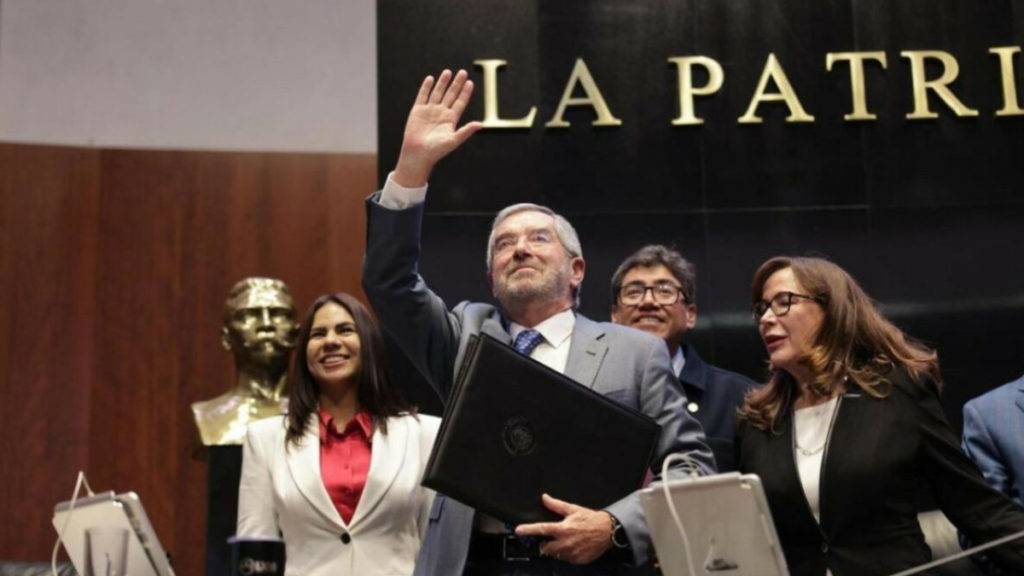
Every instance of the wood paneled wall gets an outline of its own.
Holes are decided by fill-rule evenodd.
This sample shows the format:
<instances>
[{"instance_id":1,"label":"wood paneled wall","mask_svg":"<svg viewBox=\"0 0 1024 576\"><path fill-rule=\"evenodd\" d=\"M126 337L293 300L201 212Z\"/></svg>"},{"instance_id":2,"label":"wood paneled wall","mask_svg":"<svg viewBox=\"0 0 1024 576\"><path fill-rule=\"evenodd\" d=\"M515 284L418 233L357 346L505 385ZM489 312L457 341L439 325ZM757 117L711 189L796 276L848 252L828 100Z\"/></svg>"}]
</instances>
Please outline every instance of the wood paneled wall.
<instances>
[{"instance_id":1,"label":"wood paneled wall","mask_svg":"<svg viewBox=\"0 0 1024 576\"><path fill-rule=\"evenodd\" d=\"M0 144L0 424L2 428L0 558L47 560L55 537L50 520L52 505L70 496L78 469L85 470L94 490L138 491L164 545L173 554L179 575L204 573L206 465L196 457L198 443L189 403L214 396L233 386L233 363L218 341L223 303L231 284L248 275L281 277L291 288L300 312L320 293L339 290L357 293L365 231L363 200L376 186L376 155L350 155L102 150Z\"/></svg>"}]
</instances>

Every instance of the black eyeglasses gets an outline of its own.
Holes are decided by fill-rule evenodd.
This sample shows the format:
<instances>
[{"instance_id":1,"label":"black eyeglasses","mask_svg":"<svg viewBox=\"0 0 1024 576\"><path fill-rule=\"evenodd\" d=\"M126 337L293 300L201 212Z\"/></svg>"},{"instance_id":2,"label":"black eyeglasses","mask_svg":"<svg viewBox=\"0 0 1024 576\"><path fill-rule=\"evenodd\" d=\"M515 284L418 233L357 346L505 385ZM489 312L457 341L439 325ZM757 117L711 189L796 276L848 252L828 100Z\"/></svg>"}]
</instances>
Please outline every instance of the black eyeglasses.
<instances>
[{"instance_id":1,"label":"black eyeglasses","mask_svg":"<svg viewBox=\"0 0 1024 576\"><path fill-rule=\"evenodd\" d=\"M823 305L826 299L824 297L801 294L786 291L776 294L770 301L762 300L754 302L752 306L752 313L754 321L757 322L762 318L766 311L770 308L775 316L783 316L789 312L794 299L800 298L814 301Z\"/></svg>"},{"instance_id":2,"label":"black eyeglasses","mask_svg":"<svg viewBox=\"0 0 1024 576\"><path fill-rule=\"evenodd\" d=\"M636 283L632 283L621 287L618 294L619 302L624 305L634 306L640 304L643 300L647 292L651 291L654 302L659 305L666 306L672 305L681 300L686 302L686 298L680 287L669 282L660 282L652 286Z\"/></svg>"}]
</instances>

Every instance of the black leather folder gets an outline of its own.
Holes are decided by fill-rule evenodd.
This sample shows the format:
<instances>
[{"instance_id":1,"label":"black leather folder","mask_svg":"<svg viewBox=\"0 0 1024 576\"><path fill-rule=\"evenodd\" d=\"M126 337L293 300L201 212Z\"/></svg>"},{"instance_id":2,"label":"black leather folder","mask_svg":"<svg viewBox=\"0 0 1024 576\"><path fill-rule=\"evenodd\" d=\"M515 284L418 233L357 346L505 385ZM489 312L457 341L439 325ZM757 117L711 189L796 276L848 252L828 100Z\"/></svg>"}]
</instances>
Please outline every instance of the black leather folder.
<instances>
[{"instance_id":1,"label":"black leather folder","mask_svg":"<svg viewBox=\"0 0 1024 576\"><path fill-rule=\"evenodd\" d=\"M660 433L660 426L650 417L618 403L525 356L484 333L469 344L441 423L422 484L501 520L515 524L559 519L542 505L541 493L593 509L601 509L640 488Z\"/></svg>"}]
</instances>

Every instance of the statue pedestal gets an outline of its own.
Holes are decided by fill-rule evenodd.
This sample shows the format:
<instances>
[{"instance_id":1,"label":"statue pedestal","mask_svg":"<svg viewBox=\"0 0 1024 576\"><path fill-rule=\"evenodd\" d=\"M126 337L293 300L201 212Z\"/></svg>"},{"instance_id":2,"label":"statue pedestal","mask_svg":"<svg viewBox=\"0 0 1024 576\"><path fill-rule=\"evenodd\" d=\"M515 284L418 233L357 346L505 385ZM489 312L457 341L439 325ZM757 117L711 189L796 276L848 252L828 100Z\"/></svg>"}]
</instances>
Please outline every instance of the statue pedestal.
<instances>
[{"instance_id":1,"label":"statue pedestal","mask_svg":"<svg viewBox=\"0 0 1024 576\"><path fill-rule=\"evenodd\" d=\"M208 469L207 494L207 533L206 576L231 576L230 550L226 541L230 537L235 534L238 511L238 496L242 459L242 446L238 445L206 446Z\"/></svg>"}]
</instances>

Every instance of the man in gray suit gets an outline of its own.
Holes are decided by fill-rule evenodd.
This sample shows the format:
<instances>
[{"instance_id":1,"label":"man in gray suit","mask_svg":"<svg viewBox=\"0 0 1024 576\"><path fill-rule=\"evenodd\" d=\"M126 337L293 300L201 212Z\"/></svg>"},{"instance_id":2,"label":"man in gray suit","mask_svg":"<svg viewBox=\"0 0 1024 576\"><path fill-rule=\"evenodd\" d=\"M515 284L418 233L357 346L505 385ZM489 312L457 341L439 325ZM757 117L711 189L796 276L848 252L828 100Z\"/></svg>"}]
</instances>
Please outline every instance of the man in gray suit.
<instances>
[{"instance_id":1,"label":"man in gray suit","mask_svg":"<svg viewBox=\"0 0 1024 576\"><path fill-rule=\"evenodd\" d=\"M962 448L978 467L989 485L1013 500L1018 506L1024 506L1024 376L994 389L965 403L963 407L963 425ZM998 575L1003 573L986 554L974 554L970 559L979 567L981 574ZM960 543L962 548L969 548L974 544L961 532Z\"/></svg>"},{"instance_id":2,"label":"man in gray suit","mask_svg":"<svg viewBox=\"0 0 1024 576\"><path fill-rule=\"evenodd\" d=\"M1024 376L1014 381L1001 386L967 402L963 408L963 449L980 468L987 482L994 488L1012 499L1019 505L1024 506Z\"/></svg>"},{"instance_id":3,"label":"man in gray suit","mask_svg":"<svg viewBox=\"0 0 1024 576\"><path fill-rule=\"evenodd\" d=\"M476 121L457 127L473 88L464 71L453 76L447 69L437 79L425 78L407 121L400 158L383 189L368 200L368 237L362 284L386 330L445 400L450 393L455 373L470 337L482 332L514 345L524 353L623 404L645 412L663 426L651 471L657 474L666 455L685 452L700 473L714 472L714 462L699 425L684 409L685 398L672 383L673 375L665 342L644 332L606 323L596 323L574 312L577 295L586 268L575 229L563 218L546 207L523 203L503 209L494 220L487 251L487 276L500 307L466 301L449 310L418 274L419 236L428 178L435 164L469 138L481 125ZM650 561L653 551L637 492L601 510L592 510L545 495L542 503L563 518L558 522L519 525L511 535L501 523L441 494L436 498L416 569L417 575L540 574L609 574ZM538 547L530 537L544 539Z\"/></svg>"}]
</instances>

